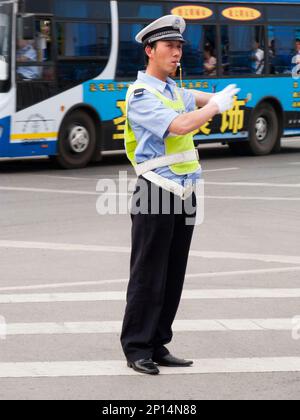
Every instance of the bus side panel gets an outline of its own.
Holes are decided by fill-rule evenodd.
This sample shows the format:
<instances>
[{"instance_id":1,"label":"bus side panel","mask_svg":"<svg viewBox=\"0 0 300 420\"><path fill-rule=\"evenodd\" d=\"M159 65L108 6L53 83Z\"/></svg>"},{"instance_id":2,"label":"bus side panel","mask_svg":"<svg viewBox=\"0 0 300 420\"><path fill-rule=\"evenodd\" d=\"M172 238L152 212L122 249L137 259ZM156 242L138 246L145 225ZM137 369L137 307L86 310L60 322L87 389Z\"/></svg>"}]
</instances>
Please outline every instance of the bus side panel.
<instances>
[{"instance_id":1,"label":"bus side panel","mask_svg":"<svg viewBox=\"0 0 300 420\"><path fill-rule=\"evenodd\" d=\"M95 80L84 83L84 102L96 109L100 116L104 132L102 137L104 142L102 146L102 150L120 150L124 149L124 141L125 107L125 101L127 89L132 82L117 82L112 80L98 81ZM247 139L248 135L247 128L252 109L246 106L247 100L242 95L242 98L237 98L235 104L234 109L224 115L216 117L199 129L195 137L195 141L223 141L241 139ZM186 80L183 85L188 89L197 89L211 93L217 90L220 90L228 84L235 81L210 81Z\"/></svg>"},{"instance_id":2,"label":"bus side panel","mask_svg":"<svg viewBox=\"0 0 300 420\"><path fill-rule=\"evenodd\" d=\"M252 78L197 80L184 80L183 86L188 89L195 89L209 93L219 92L231 83L236 84L241 90L236 99L233 108L229 111L217 116L199 129L195 136L196 143L213 142L247 141L249 134L249 126L253 110L262 100L276 99L284 111L284 135L291 135L300 134L300 103L295 98L300 96L299 84L291 77L273 78ZM103 139L104 139L103 150L120 150L124 148L125 98L128 85L133 82L117 82L112 80L94 81L84 83L84 101L94 107L100 115L104 132ZM276 94L274 87L276 85Z\"/></svg>"},{"instance_id":3,"label":"bus side panel","mask_svg":"<svg viewBox=\"0 0 300 420\"><path fill-rule=\"evenodd\" d=\"M101 148L105 151L112 150L124 150L124 139L125 111L125 100L129 82L118 82L111 80L95 80L84 83L84 102L93 107L99 114L101 122L101 127L103 131L102 139L103 143Z\"/></svg>"},{"instance_id":4,"label":"bus side panel","mask_svg":"<svg viewBox=\"0 0 300 420\"><path fill-rule=\"evenodd\" d=\"M21 111L16 113L12 119L12 126L11 131L6 149L6 156L12 157L27 156L40 156L55 155L57 152L57 142L60 126L63 119L67 112L76 104L82 103L83 98L82 89L82 85L76 87Z\"/></svg>"},{"instance_id":5,"label":"bus side panel","mask_svg":"<svg viewBox=\"0 0 300 420\"><path fill-rule=\"evenodd\" d=\"M300 134L300 99L294 99L300 96L300 84L291 77L287 77L273 78L251 78L225 79L206 81L209 89L199 89L211 93L220 91L230 84L236 84L241 90L238 94L234 103L234 107L221 115L216 116L213 120L204 125L195 136L195 140L204 141L211 139L223 142L248 139L250 124L253 111L261 102L266 101L271 103L275 101L279 104L284 112L284 119L283 123L285 135L294 134ZM189 82L186 82L186 86L189 87Z\"/></svg>"},{"instance_id":6,"label":"bus side panel","mask_svg":"<svg viewBox=\"0 0 300 420\"><path fill-rule=\"evenodd\" d=\"M9 146L10 133L11 123L11 117L7 117L0 120L0 157L4 157L8 156Z\"/></svg>"},{"instance_id":7,"label":"bus side panel","mask_svg":"<svg viewBox=\"0 0 300 420\"><path fill-rule=\"evenodd\" d=\"M9 117L2 119L2 133L0 147L0 155L10 157L52 155L56 154L58 133L62 120L68 111L77 104L85 103L92 106L99 114L103 131L102 137L103 141L102 150L124 150L125 98L129 82L104 81L92 80L38 104L23 110L13 115L11 133L9 129ZM231 83L235 83L242 89L235 101L233 109L213 119L199 129L195 137L196 143L216 141L221 142L247 140L250 117L254 108L265 98L275 97L281 105L285 112L284 135L295 135L300 134L300 92L299 83L291 78L273 78L238 79L184 80L184 86L188 89L196 89L210 93L219 91ZM273 92L276 85L277 97Z\"/></svg>"}]
</instances>

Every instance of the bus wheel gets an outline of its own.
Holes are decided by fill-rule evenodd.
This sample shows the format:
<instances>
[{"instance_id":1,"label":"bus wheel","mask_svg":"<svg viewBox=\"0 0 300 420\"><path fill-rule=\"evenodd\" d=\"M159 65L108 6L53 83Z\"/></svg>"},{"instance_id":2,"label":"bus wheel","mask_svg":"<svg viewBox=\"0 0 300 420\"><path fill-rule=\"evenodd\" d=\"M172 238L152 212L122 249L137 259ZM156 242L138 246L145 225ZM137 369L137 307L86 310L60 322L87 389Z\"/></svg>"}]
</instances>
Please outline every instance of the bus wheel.
<instances>
[{"instance_id":1,"label":"bus wheel","mask_svg":"<svg viewBox=\"0 0 300 420\"><path fill-rule=\"evenodd\" d=\"M249 147L252 154L257 155L266 155L271 153L275 147L278 140L279 132L279 124L278 117L274 109L271 105L267 103L263 103L258 106L255 111L250 125L249 138Z\"/></svg>"},{"instance_id":2,"label":"bus wheel","mask_svg":"<svg viewBox=\"0 0 300 420\"><path fill-rule=\"evenodd\" d=\"M87 113L80 111L74 111L71 115L66 118L61 128L58 141L58 154L56 158L61 167L68 169L84 168L91 160L96 147L96 131L94 123L91 117Z\"/></svg>"},{"instance_id":3,"label":"bus wheel","mask_svg":"<svg viewBox=\"0 0 300 420\"><path fill-rule=\"evenodd\" d=\"M249 154L259 156L270 154L275 149L279 139L280 133L278 117L273 107L267 103L262 103L255 109L250 123L249 134L249 139L247 142L233 143L229 143L229 147L234 153L242 155Z\"/></svg>"}]
</instances>

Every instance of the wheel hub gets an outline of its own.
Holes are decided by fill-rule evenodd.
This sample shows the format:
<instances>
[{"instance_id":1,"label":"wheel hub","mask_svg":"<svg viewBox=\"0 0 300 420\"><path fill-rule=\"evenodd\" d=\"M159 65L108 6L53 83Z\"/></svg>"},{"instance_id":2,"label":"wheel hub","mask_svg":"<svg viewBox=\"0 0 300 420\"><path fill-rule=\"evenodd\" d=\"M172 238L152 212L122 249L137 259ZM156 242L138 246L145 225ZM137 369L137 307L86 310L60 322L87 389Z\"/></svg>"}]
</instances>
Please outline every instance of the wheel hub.
<instances>
[{"instance_id":1,"label":"wheel hub","mask_svg":"<svg viewBox=\"0 0 300 420\"><path fill-rule=\"evenodd\" d=\"M255 125L256 132L256 136L259 142L260 142L264 141L268 133L268 124L267 120L263 117L259 117L256 122L256 127Z\"/></svg>"},{"instance_id":2,"label":"wheel hub","mask_svg":"<svg viewBox=\"0 0 300 420\"><path fill-rule=\"evenodd\" d=\"M69 143L72 151L76 153L82 153L88 148L90 141L90 137L88 132L86 128L82 126L76 126L71 129L69 136Z\"/></svg>"}]
</instances>

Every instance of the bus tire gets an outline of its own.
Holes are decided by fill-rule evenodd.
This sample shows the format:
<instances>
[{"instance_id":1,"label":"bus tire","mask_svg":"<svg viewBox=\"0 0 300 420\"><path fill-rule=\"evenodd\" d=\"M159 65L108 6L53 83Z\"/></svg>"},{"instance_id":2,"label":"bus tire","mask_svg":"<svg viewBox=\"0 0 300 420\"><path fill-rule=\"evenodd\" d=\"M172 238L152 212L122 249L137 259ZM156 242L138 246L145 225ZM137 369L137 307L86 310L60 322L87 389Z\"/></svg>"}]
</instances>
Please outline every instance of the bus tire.
<instances>
[{"instance_id":1,"label":"bus tire","mask_svg":"<svg viewBox=\"0 0 300 420\"><path fill-rule=\"evenodd\" d=\"M228 143L230 148L235 154L242 155L251 155L260 156L267 155L273 152L278 148L278 143L280 146L280 132L278 116L273 106L266 102L264 102L254 109L249 127L249 137L247 142L238 142Z\"/></svg>"},{"instance_id":2,"label":"bus tire","mask_svg":"<svg viewBox=\"0 0 300 420\"><path fill-rule=\"evenodd\" d=\"M65 169L71 169L84 168L92 160L96 146L96 128L93 119L85 112L78 110L73 112L64 120L59 133L58 144L58 152L56 159L60 166Z\"/></svg>"},{"instance_id":3,"label":"bus tire","mask_svg":"<svg viewBox=\"0 0 300 420\"><path fill-rule=\"evenodd\" d=\"M277 114L274 108L268 103L266 102L261 104L255 109L250 126L249 135L249 143L248 143L251 153L255 155L267 155L271 153L275 148L278 141L279 134L279 123Z\"/></svg>"}]
</instances>

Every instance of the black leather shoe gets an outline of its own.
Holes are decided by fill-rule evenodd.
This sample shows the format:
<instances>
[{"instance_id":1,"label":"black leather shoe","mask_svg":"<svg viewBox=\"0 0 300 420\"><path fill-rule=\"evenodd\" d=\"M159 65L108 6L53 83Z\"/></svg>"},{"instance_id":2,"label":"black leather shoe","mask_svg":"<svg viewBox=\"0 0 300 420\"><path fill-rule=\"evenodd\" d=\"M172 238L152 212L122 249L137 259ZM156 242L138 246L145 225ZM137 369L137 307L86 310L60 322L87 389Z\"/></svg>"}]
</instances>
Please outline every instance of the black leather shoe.
<instances>
[{"instance_id":1,"label":"black leather shoe","mask_svg":"<svg viewBox=\"0 0 300 420\"><path fill-rule=\"evenodd\" d=\"M170 354L168 354L160 358L153 358L154 362L161 366L172 367L188 367L192 365L193 363L193 361L186 360L177 358L174 356Z\"/></svg>"},{"instance_id":2,"label":"black leather shoe","mask_svg":"<svg viewBox=\"0 0 300 420\"><path fill-rule=\"evenodd\" d=\"M128 361L127 364L127 366L131 368L140 373L146 374L155 375L159 374L159 370L152 360L153 359L143 359L133 362Z\"/></svg>"}]
</instances>

